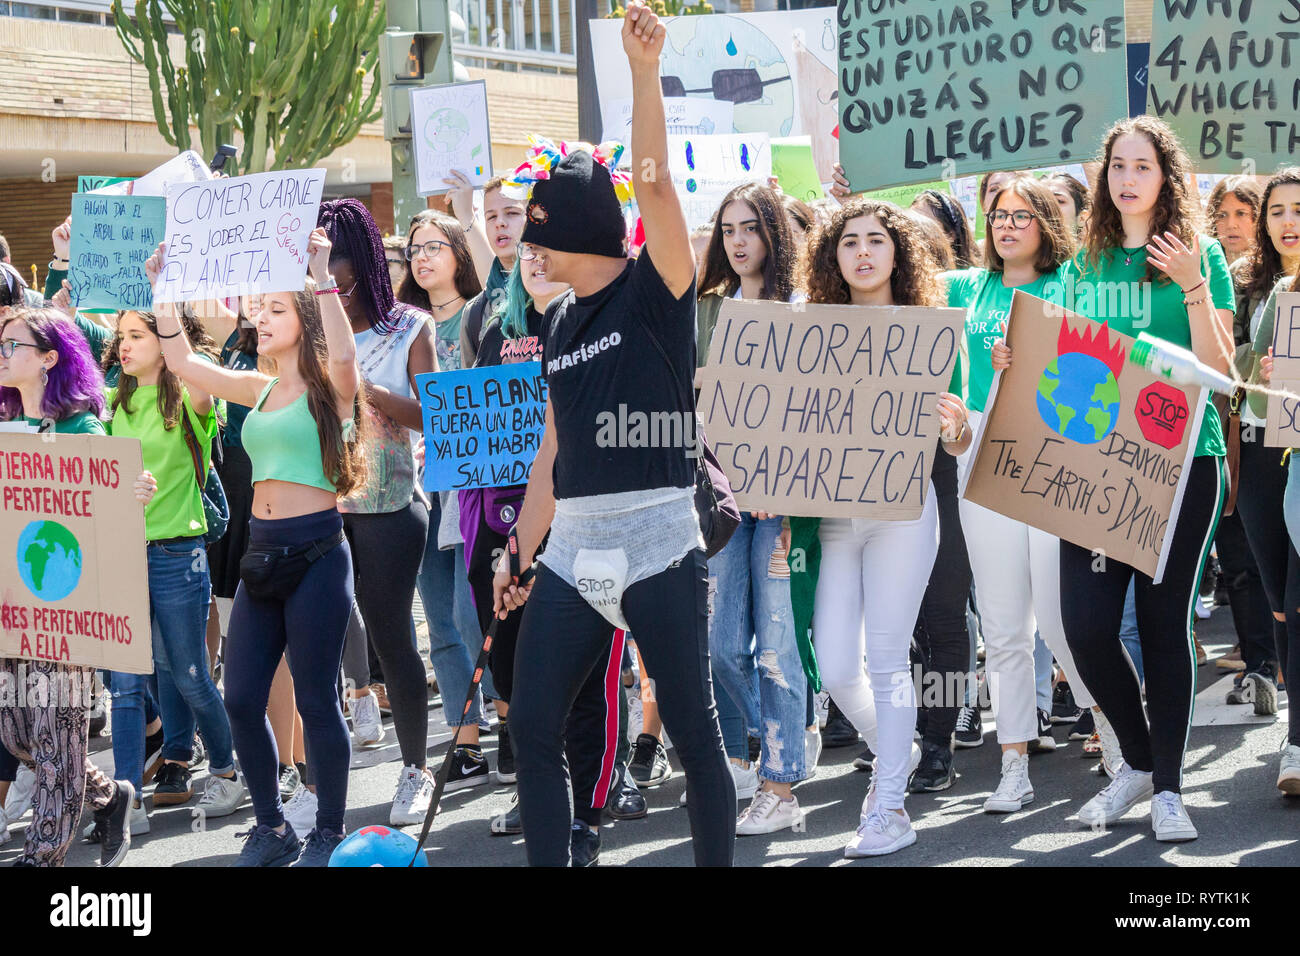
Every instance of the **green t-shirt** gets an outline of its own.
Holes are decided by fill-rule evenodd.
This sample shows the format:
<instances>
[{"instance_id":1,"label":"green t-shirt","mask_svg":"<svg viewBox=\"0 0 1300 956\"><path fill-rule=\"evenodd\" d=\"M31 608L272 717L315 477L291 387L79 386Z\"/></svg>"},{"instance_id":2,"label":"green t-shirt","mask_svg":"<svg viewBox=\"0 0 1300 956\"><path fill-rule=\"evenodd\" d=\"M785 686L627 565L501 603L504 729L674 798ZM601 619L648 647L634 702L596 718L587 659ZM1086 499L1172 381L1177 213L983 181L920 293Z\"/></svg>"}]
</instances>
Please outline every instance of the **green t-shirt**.
<instances>
[{"instance_id":1,"label":"green t-shirt","mask_svg":"<svg viewBox=\"0 0 1300 956\"><path fill-rule=\"evenodd\" d=\"M963 353L969 374L962 396L972 411L984 411L994 374L991 362L993 344L1003 337L1002 326L1008 318L1014 291L1018 288L1031 295L1059 303L1064 295L1059 271L1046 273L1030 283L1015 287L1004 286L1002 273L979 268L944 272L940 278L946 281L948 290L948 307L967 308ZM950 390L955 392L960 388L962 367L959 359Z\"/></svg>"},{"instance_id":2,"label":"green t-shirt","mask_svg":"<svg viewBox=\"0 0 1300 956\"><path fill-rule=\"evenodd\" d=\"M1088 268L1084 251L1076 255L1070 275L1066 280L1066 308L1095 320L1108 322L1111 328L1134 337L1143 332L1184 348L1191 349L1191 334L1187 310L1183 303L1184 294L1177 283L1170 281L1148 282L1146 275L1147 255L1145 247L1133 254L1128 265L1124 261L1129 255L1114 249L1103 254L1097 269ZM1235 299L1231 275L1219 240L1201 234L1202 272L1207 278L1211 303L1215 309L1234 311ZM1195 452L1197 456L1226 454L1220 419L1207 394L1205 410Z\"/></svg>"},{"instance_id":3,"label":"green t-shirt","mask_svg":"<svg viewBox=\"0 0 1300 956\"><path fill-rule=\"evenodd\" d=\"M465 310L463 306L456 314L441 321L432 323L435 331L435 345L439 370L443 372L462 368L460 341L461 324Z\"/></svg>"},{"instance_id":4,"label":"green t-shirt","mask_svg":"<svg viewBox=\"0 0 1300 956\"><path fill-rule=\"evenodd\" d=\"M121 406L116 409L109 424L109 434L118 437L132 437L141 440L143 467L153 474L159 485L154 497L145 508L146 538L150 540L203 535L207 529L200 489L182 423L167 431L158 405L158 386L138 386L131 398L131 413ZM204 474L209 467L211 443L218 431L215 407L200 417L190 404L188 392L182 390L183 405L200 443ZM108 401L111 408L115 389L108 389Z\"/></svg>"},{"instance_id":5,"label":"green t-shirt","mask_svg":"<svg viewBox=\"0 0 1300 956\"><path fill-rule=\"evenodd\" d=\"M91 412L86 410L55 422L53 432L61 434L81 434L106 435L106 430L103 423ZM43 419L27 417L25 419L27 424L37 428L41 426Z\"/></svg>"}]
</instances>

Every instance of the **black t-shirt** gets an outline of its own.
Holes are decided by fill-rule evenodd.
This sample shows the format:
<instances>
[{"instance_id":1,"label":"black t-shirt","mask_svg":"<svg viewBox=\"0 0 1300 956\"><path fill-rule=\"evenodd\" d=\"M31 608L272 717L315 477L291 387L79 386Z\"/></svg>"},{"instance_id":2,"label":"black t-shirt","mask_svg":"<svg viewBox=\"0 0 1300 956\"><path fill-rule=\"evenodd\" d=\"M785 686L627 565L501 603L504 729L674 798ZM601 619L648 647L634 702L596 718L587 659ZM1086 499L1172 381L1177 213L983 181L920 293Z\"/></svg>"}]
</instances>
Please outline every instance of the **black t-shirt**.
<instances>
[{"instance_id":1,"label":"black t-shirt","mask_svg":"<svg viewBox=\"0 0 1300 956\"><path fill-rule=\"evenodd\" d=\"M495 318L486 321L479 342L474 367L482 367L542 360L541 332L544 324L543 318L534 308L528 307L526 315L528 336L511 339L506 338L501 322Z\"/></svg>"},{"instance_id":2,"label":"black t-shirt","mask_svg":"<svg viewBox=\"0 0 1300 956\"><path fill-rule=\"evenodd\" d=\"M561 499L665 487L687 488L694 484L694 459L687 457L686 446L694 440L693 404L690 385L695 366L695 283L679 298L672 297L645 248L620 276L600 291L586 298L568 294L549 308L543 334L543 362L558 440L554 472L554 495ZM650 338L650 328L673 365L671 370Z\"/></svg>"}]
</instances>

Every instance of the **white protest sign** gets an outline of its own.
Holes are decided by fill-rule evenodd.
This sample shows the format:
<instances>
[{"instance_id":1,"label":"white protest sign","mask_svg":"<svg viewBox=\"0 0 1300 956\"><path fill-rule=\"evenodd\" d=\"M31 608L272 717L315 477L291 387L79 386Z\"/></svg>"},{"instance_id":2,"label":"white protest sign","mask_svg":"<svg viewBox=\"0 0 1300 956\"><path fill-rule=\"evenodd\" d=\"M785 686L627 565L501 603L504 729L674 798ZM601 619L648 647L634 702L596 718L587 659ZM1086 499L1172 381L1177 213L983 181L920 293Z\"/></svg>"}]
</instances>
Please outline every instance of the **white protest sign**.
<instances>
[{"instance_id":1,"label":"white protest sign","mask_svg":"<svg viewBox=\"0 0 1300 956\"><path fill-rule=\"evenodd\" d=\"M669 161L670 171L690 229L708 223L715 213L721 201L732 188L747 182L766 183L772 172L771 153L769 139L765 133L748 133L705 136L669 136Z\"/></svg>"},{"instance_id":2,"label":"white protest sign","mask_svg":"<svg viewBox=\"0 0 1300 956\"><path fill-rule=\"evenodd\" d=\"M412 137L417 173L417 190L420 195L444 194L450 188L442 182L453 169L464 173L477 188L485 185L492 177L490 130L485 81L412 88L410 109Z\"/></svg>"},{"instance_id":3,"label":"white protest sign","mask_svg":"<svg viewBox=\"0 0 1300 956\"><path fill-rule=\"evenodd\" d=\"M207 165L198 153L191 150L182 153L129 184L129 194L137 196L166 196L169 187L177 183L202 182L212 179L212 175Z\"/></svg>"},{"instance_id":4,"label":"white protest sign","mask_svg":"<svg viewBox=\"0 0 1300 956\"><path fill-rule=\"evenodd\" d=\"M307 270L307 240L316 223L326 173L323 168L262 173L205 182L172 184L167 190L166 258L154 291L154 302L170 302L302 289Z\"/></svg>"},{"instance_id":5,"label":"white protest sign","mask_svg":"<svg viewBox=\"0 0 1300 956\"><path fill-rule=\"evenodd\" d=\"M734 103L696 97L664 97L667 132L671 135L707 135L729 133L733 131ZM603 139L614 139L630 146L632 101L629 97L612 100L606 112L609 118L605 125Z\"/></svg>"}]
</instances>

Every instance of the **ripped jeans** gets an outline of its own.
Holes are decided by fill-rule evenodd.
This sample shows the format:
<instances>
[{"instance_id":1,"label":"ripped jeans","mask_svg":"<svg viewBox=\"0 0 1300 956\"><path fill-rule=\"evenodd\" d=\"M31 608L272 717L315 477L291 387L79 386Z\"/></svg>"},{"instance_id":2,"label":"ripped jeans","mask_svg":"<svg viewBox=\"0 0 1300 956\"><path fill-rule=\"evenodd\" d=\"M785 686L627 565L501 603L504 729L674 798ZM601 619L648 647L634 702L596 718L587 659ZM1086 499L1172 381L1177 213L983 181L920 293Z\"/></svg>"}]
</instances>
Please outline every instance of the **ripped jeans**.
<instances>
[{"instance_id":1,"label":"ripped jeans","mask_svg":"<svg viewBox=\"0 0 1300 956\"><path fill-rule=\"evenodd\" d=\"M780 517L760 520L743 511L741 523L724 549L709 560L709 640L712 671L715 681L738 708L748 732L762 740L760 760L756 769L760 777L774 782L791 783L807 778L804 745L807 685L795 637L788 568L783 557L777 562L777 574L773 574L772 555L783 525ZM748 759L748 743L742 734L740 740L726 740L728 756Z\"/></svg>"}]
</instances>

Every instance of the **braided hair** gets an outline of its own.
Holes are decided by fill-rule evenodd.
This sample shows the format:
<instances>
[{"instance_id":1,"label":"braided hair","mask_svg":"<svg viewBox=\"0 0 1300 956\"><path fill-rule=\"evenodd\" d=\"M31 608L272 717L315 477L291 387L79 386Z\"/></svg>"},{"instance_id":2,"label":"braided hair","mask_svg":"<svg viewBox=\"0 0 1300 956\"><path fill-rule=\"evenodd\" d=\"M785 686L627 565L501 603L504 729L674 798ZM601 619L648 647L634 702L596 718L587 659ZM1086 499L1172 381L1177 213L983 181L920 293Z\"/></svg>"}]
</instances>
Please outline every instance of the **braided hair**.
<instances>
[{"instance_id":1,"label":"braided hair","mask_svg":"<svg viewBox=\"0 0 1300 956\"><path fill-rule=\"evenodd\" d=\"M370 328L384 336L399 329L390 320L395 301L381 233L366 206L354 197L321 202L317 226L324 228L332 245L330 257L331 267L338 261L348 261L358 284L352 296L363 305Z\"/></svg>"}]
</instances>

